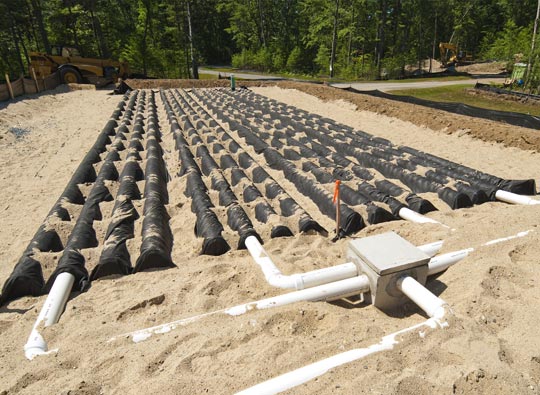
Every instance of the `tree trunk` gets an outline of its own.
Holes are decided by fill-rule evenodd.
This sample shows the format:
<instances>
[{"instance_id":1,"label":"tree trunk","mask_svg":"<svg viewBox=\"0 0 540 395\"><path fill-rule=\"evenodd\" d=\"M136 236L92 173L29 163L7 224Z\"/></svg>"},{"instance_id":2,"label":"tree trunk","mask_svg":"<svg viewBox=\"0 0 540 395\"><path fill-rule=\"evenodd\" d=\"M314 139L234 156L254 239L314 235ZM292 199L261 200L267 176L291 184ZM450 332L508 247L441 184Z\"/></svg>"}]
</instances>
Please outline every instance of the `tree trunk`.
<instances>
[{"instance_id":1,"label":"tree trunk","mask_svg":"<svg viewBox=\"0 0 540 395\"><path fill-rule=\"evenodd\" d=\"M95 14L95 1L91 0L89 9L92 22L92 26L98 49L100 56L104 58L109 58L111 55L101 27L101 23L99 19Z\"/></svg>"},{"instance_id":2,"label":"tree trunk","mask_svg":"<svg viewBox=\"0 0 540 395\"><path fill-rule=\"evenodd\" d=\"M34 16L37 21L39 30L45 51L49 54L51 51L51 47L49 42L48 37L43 20L42 10L41 5L41 0L31 0L32 6L34 12Z\"/></svg>"},{"instance_id":3,"label":"tree trunk","mask_svg":"<svg viewBox=\"0 0 540 395\"><path fill-rule=\"evenodd\" d=\"M146 13L142 44L142 50L141 52L143 64L143 76L147 76L148 69L147 58L147 40L150 18L150 6L146 1L145 3Z\"/></svg>"},{"instance_id":4,"label":"tree trunk","mask_svg":"<svg viewBox=\"0 0 540 395\"><path fill-rule=\"evenodd\" d=\"M392 56L395 56L397 54L398 40L398 28L400 19L401 11L401 0L396 0L395 9L395 13L393 21L392 30L393 37L392 38L392 43L393 47L392 52Z\"/></svg>"},{"instance_id":5,"label":"tree trunk","mask_svg":"<svg viewBox=\"0 0 540 395\"><path fill-rule=\"evenodd\" d=\"M19 44L19 40L15 30L14 19L10 14L11 25L10 29L12 34L12 38L14 43L17 54L17 60L19 64L20 70L20 71L23 75L25 73L25 69L21 53Z\"/></svg>"},{"instance_id":6,"label":"tree trunk","mask_svg":"<svg viewBox=\"0 0 540 395\"><path fill-rule=\"evenodd\" d=\"M198 70L198 66L196 60L196 58L194 52L193 40L192 29L191 18L190 1L188 0L187 3L188 28L190 48L191 59L192 73L193 79L199 79Z\"/></svg>"},{"instance_id":7,"label":"tree trunk","mask_svg":"<svg viewBox=\"0 0 540 395\"><path fill-rule=\"evenodd\" d=\"M28 2L28 0L24 0L25 9L26 13L30 16L29 21L30 21L31 33L31 37L35 45L35 48L38 52L41 51L41 46L37 36L34 20L35 18L36 17L32 18L33 12L31 6Z\"/></svg>"},{"instance_id":8,"label":"tree trunk","mask_svg":"<svg viewBox=\"0 0 540 395\"><path fill-rule=\"evenodd\" d=\"M15 25L15 31L19 39L27 65L29 65L30 64L30 60L28 54L28 52L22 35L20 30Z\"/></svg>"},{"instance_id":9,"label":"tree trunk","mask_svg":"<svg viewBox=\"0 0 540 395\"><path fill-rule=\"evenodd\" d=\"M339 14L339 1L341 0L336 0L335 4L336 4L334 16L333 34L332 39L331 59L330 60L330 78L334 78L334 64L336 52L337 38L338 12Z\"/></svg>"},{"instance_id":10,"label":"tree trunk","mask_svg":"<svg viewBox=\"0 0 540 395\"><path fill-rule=\"evenodd\" d=\"M71 9L72 1L74 0L71 0L67 2L67 6L69 14L69 18L72 32L75 46L76 46L80 53L83 58L85 55L85 53L82 48L80 44L79 38L77 32L76 23L76 19L72 12L72 7Z\"/></svg>"},{"instance_id":11,"label":"tree trunk","mask_svg":"<svg viewBox=\"0 0 540 395\"><path fill-rule=\"evenodd\" d=\"M261 2L261 0L257 0L258 10L259 14L260 28L260 40L263 47L266 47L266 37L265 24L265 20Z\"/></svg>"},{"instance_id":12,"label":"tree trunk","mask_svg":"<svg viewBox=\"0 0 540 395\"><path fill-rule=\"evenodd\" d=\"M378 39L376 49L376 57L378 78L381 78L382 64L382 60L384 56L385 32L385 28L387 16L386 9L387 9L386 0L380 0L380 4L381 6L380 10L381 14L380 21L378 29L377 34Z\"/></svg>"},{"instance_id":13,"label":"tree trunk","mask_svg":"<svg viewBox=\"0 0 540 395\"><path fill-rule=\"evenodd\" d=\"M93 9L93 5L89 10L92 23L92 28L98 51L99 58L104 58L101 45L96 29L96 20Z\"/></svg>"},{"instance_id":14,"label":"tree trunk","mask_svg":"<svg viewBox=\"0 0 540 395\"><path fill-rule=\"evenodd\" d=\"M531 51L529 57L527 68L526 82L524 85L526 88L529 84L531 79L530 77L532 69L532 65L535 47L537 32L539 19L540 17L540 0L538 0L537 12L536 15L534 23L533 33L531 43Z\"/></svg>"},{"instance_id":15,"label":"tree trunk","mask_svg":"<svg viewBox=\"0 0 540 395\"><path fill-rule=\"evenodd\" d=\"M181 13L181 8L179 5L179 0L174 0L173 5L174 15L177 33L177 39L178 45L183 44L184 49L184 53L187 53L186 47L185 32L183 21L185 20ZM182 65L182 62L178 61L178 73L177 78L181 78L185 77L185 69ZM187 69L189 70L189 61L185 63L188 65ZM189 71L188 72L188 78L189 76Z\"/></svg>"},{"instance_id":16,"label":"tree trunk","mask_svg":"<svg viewBox=\"0 0 540 395\"><path fill-rule=\"evenodd\" d=\"M355 28L356 24L355 23L354 4L352 4L351 11L351 23L350 27L349 38L347 54L347 66L349 66L351 61L352 43L352 39L355 32Z\"/></svg>"},{"instance_id":17,"label":"tree trunk","mask_svg":"<svg viewBox=\"0 0 540 395\"><path fill-rule=\"evenodd\" d=\"M432 62L435 56L436 48L437 27L438 19L438 15L436 11L435 15L434 30L432 48L432 55L430 59L429 72L430 73L432 73Z\"/></svg>"}]
</instances>

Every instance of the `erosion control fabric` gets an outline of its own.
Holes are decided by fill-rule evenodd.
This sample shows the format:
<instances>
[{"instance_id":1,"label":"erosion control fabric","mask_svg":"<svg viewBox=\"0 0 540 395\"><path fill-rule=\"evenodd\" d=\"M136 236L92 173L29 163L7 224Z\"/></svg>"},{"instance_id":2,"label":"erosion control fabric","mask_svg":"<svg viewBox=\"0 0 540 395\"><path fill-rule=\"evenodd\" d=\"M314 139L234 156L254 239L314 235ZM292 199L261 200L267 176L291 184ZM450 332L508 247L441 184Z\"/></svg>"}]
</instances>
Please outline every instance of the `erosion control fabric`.
<instances>
[{"instance_id":1,"label":"erosion control fabric","mask_svg":"<svg viewBox=\"0 0 540 395\"><path fill-rule=\"evenodd\" d=\"M408 96L394 95L377 90L369 91L363 91L357 90L351 87L346 88L341 88L354 93L364 94L376 97L419 105L449 112L457 114L497 121L504 122L509 124L538 130L540 127L540 118L534 116L512 112L490 110L458 103L437 102Z\"/></svg>"}]
</instances>

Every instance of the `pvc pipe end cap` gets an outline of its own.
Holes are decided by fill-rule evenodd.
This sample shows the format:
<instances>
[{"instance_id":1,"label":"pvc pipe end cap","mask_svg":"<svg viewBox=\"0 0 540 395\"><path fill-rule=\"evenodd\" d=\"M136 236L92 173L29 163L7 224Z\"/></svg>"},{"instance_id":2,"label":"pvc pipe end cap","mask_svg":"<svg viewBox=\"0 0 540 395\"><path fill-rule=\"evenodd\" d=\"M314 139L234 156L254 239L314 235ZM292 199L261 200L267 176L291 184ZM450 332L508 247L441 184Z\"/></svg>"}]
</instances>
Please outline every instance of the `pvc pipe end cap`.
<instances>
[{"instance_id":1,"label":"pvc pipe end cap","mask_svg":"<svg viewBox=\"0 0 540 395\"><path fill-rule=\"evenodd\" d=\"M442 305L433 311L432 318L436 319L434 320L440 321L444 319L447 313L447 309L448 305Z\"/></svg>"},{"instance_id":2,"label":"pvc pipe end cap","mask_svg":"<svg viewBox=\"0 0 540 395\"><path fill-rule=\"evenodd\" d=\"M25 357L29 360L33 360L36 356L41 355L48 354L48 352L38 347L36 347L26 348L26 345L25 347Z\"/></svg>"},{"instance_id":3,"label":"pvc pipe end cap","mask_svg":"<svg viewBox=\"0 0 540 395\"><path fill-rule=\"evenodd\" d=\"M39 355L46 354L48 349L47 344L39 332L34 331L31 337L28 341L24 346L25 355L27 359L32 360L35 356Z\"/></svg>"}]
</instances>

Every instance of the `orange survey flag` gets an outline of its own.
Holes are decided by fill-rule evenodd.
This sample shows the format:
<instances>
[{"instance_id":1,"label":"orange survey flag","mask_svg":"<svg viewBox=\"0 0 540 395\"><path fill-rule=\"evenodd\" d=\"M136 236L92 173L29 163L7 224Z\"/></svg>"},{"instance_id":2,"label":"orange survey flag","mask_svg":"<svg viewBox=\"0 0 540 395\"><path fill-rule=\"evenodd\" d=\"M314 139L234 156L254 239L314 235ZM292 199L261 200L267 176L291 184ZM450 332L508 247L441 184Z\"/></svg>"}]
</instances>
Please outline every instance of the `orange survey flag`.
<instances>
[{"instance_id":1,"label":"orange survey flag","mask_svg":"<svg viewBox=\"0 0 540 395\"><path fill-rule=\"evenodd\" d=\"M337 203L336 202L339 198L340 180L336 180L335 183L334 193L333 198L333 203Z\"/></svg>"}]
</instances>

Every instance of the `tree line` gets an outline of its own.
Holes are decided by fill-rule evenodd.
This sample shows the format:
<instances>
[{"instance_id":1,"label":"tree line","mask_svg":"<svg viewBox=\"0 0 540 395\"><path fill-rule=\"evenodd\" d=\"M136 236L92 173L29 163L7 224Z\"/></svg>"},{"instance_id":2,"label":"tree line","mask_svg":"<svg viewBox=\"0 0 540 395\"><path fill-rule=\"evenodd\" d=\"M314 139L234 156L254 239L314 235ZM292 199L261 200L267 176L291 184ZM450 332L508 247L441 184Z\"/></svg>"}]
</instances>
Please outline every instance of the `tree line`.
<instances>
[{"instance_id":1,"label":"tree line","mask_svg":"<svg viewBox=\"0 0 540 395\"><path fill-rule=\"evenodd\" d=\"M424 59L438 58L438 42L454 42L480 60L526 61L536 59L536 54L531 54L531 42L538 0L224 0L0 0L0 72L15 76L28 73L29 51L49 51L52 43L78 47L83 56L110 58L128 61L132 70L139 74L162 78L183 78L196 76L196 64L226 65L264 71L363 79L377 78L384 74L394 78L403 74L407 65L420 66Z\"/></svg>"}]
</instances>

